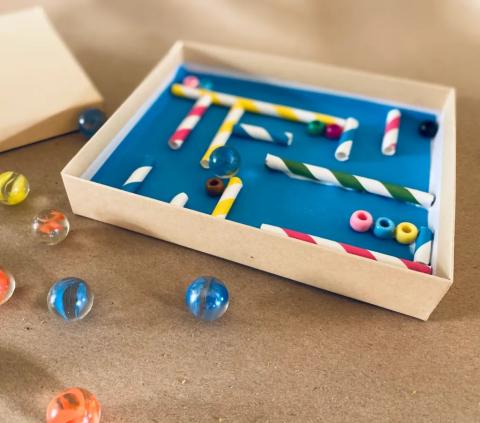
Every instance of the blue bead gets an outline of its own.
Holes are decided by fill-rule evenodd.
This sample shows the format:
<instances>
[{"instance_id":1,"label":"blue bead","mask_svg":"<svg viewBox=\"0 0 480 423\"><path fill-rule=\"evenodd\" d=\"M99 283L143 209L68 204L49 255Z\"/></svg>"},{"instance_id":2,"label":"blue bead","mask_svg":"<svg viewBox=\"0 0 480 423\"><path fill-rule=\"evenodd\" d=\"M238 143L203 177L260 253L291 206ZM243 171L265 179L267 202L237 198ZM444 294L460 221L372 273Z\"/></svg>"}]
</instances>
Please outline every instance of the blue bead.
<instances>
[{"instance_id":1,"label":"blue bead","mask_svg":"<svg viewBox=\"0 0 480 423\"><path fill-rule=\"evenodd\" d=\"M186 304L191 313L196 317L203 320L210 321L218 319L224 314L228 307L229 303L229 294L225 285L219 280L210 276L205 276L198 278L191 283L187 289L186 294Z\"/></svg>"},{"instance_id":2,"label":"blue bead","mask_svg":"<svg viewBox=\"0 0 480 423\"><path fill-rule=\"evenodd\" d=\"M213 88L213 82L209 80L200 80L200 88L208 90L212 90Z\"/></svg>"},{"instance_id":3,"label":"blue bead","mask_svg":"<svg viewBox=\"0 0 480 423\"><path fill-rule=\"evenodd\" d=\"M79 130L85 137L89 138L95 134L106 121L106 117L103 111L99 109L91 108L93 109L87 109L79 114L78 119Z\"/></svg>"},{"instance_id":4,"label":"blue bead","mask_svg":"<svg viewBox=\"0 0 480 423\"><path fill-rule=\"evenodd\" d=\"M239 153L234 148L227 146L223 146L214 150L210 156L209 161L209 167L214 173L217 177L224 178L228 178L236 175L239 170L240 166L241 160Z\"/></svg>"},{"instance_id":5,"label":"blue bead","mask_svg":"<svg viewBox=\"0 0 480 423\"><path fill-rule=\"evenodd\" d=\"M376 237L383 239L389 239L394 237L395 223L391 219L384 217L380 217L376 220L373 232Z\"/></svg>"},{"instance_id":6,"label":"blue bead","mask_svg":"<svg viewBox=\"0 0 480 423\"><path fill-rule=\"evenodd\" d=\"M55 282L48 294L47 300L48 308L58 316L65 320L71 321L83 319L90 311L93 305L93 301L94 297L87 283L81 279L73 277L68 277Z\"/></svg>"}]
</instances>

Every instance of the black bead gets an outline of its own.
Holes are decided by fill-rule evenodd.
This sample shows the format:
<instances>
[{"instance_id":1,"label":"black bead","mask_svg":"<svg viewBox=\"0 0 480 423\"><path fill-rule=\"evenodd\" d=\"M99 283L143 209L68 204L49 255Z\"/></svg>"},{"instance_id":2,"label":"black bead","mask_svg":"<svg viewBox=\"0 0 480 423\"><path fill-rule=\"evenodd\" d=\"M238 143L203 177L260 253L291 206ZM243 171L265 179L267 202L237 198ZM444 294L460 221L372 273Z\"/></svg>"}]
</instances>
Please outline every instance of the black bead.
<instances>
[{"instance_id":1,"label":"black bead","mask_svg":"<svg viewBox=\"0 0 480 423\"><path fill-rule=\"evenodd\" d=\"M430 120L426 120L426 121L421 122L418 129L419 133L422 137L429 138L433 138L437 134L438 128L438 123L434 121Z\"/></svg>"}]
</instances>

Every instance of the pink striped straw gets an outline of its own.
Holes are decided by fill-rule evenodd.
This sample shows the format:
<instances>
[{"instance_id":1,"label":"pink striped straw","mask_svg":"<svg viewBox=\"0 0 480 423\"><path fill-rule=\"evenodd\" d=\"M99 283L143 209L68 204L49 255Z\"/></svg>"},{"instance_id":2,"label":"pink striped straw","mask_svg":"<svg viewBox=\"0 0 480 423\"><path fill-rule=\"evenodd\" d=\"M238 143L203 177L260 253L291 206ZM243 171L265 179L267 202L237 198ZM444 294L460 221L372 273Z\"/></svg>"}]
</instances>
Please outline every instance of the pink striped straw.
<instances>
[{"instance_id":1,"label":"pink striped straw","mask_svg":"<svg viewBox=\"0 0 480 423\"><path fill-rule=\"evenodd\" d=\"M384 155L391 156L395 154L396 152L399 130L401 116L401 112L397 109L392 109L387 114L385 127L381 150Z\"/></svg>"},{"instance_id":2,"label":"pink striped straw","mask_svg":"<svg viewBox=\"0 0 480 423\"><path fill-rule=\"evenodd\" d=\"M399 267L425 273L429 274L433 273L431 267L419 262L415 262L408 260L349 245L344 243L333 241L308 234L276 226L266 224L262 224L260 229L267 232L276 234L285 237L293 238L302 241L335 249L342 252L389 264Z\"/></svg>"},{"instance_id":3,"label":"pink striped straw","mask_svg":"<svg viewBox=\"0 0 480 423\"><path fill-rule=\"evenodd\" d=\"M210 105L211 105L212 99L210 95L203 95L196 101L192 108L187 115L182 121L168 141L168 143L171 149L176 150L180 149L187 138L192 131L198 123Z\"/></svg>"}]
</instances>

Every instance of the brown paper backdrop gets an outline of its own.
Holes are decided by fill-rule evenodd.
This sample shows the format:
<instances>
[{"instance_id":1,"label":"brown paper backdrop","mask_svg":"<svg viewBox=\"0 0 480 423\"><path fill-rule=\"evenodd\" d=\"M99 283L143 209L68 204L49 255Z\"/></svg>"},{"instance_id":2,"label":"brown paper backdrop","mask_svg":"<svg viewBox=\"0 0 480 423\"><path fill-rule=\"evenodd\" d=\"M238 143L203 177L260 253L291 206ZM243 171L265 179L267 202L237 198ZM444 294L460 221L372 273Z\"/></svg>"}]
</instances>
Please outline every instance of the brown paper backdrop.
<instances>
[{"instance_id":1,"label":"brown paper backdrop","mask_svg":"<svg viewBox=\"0 0 480 423\"><path fill-rule=\"evenodd\" d=\"M50 206L70 211L59 172L85 142L78 133L0 154L0 169L23 171L30 179L33 193L20 207L0 207L0 263L15 273L19 287L10 302L0 307L0 422L5 423L43 422L45 407L53 394L65 387L78 384L96 393L104 407L103 423L170 422L404 421L465 422L480 421L480 310L479 238L478 234L480 134L480 4L475 1L288 1L284 0L222 1L43 0L2 0L0 13L42 3L63 37L106 98L108 112L114 111L176 39L183 38L272 52L454 86L458 88L458 158L456 283L427 323L341 297L107 225L70 215L73 231L64 243L51 249L34 245L29 235L29 221L38 210ZM71 274L90 281L97 296L93 311L86 321L68 326L48 314L45 306L47 289L56 278ZM192 278L204 273L217 275L228 283L232 298L230 310L220 321L207 325L193 320L183 306L183 291Z\"/></svg>"}]
</instances>

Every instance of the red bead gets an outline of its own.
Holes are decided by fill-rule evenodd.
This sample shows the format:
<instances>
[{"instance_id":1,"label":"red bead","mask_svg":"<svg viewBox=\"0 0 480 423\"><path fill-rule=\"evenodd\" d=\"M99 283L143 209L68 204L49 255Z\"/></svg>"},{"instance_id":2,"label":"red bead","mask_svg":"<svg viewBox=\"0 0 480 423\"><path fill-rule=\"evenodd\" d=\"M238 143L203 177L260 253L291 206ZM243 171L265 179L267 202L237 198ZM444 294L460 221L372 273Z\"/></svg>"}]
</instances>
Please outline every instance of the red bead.
<instances>
[{"instance_id":1,"label":"red bead","mask_svg":"<svg viewBox=\"0 0 480 423\"><path fill-rule=\"evenodd\" d=\"M225 189L225 185L222 179L221 179L217 177L215 178L209 178L206 182L206 186L205 184L206 190L208 195L213 197L220 196L223 192Z\"/></svg>"},{"instance_id":2,"label":"red bead","mask_svg":"<svg viewBox=\"0 0 480 423\"><path fill-rule=\"evenodd\" d=\"M342 127L336 124L329 124L326 126L325 133L325 137L329 139L333 139L334 140L339 139L343 131Z\"/></svg>"}]
</instances>

